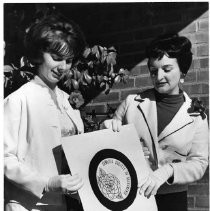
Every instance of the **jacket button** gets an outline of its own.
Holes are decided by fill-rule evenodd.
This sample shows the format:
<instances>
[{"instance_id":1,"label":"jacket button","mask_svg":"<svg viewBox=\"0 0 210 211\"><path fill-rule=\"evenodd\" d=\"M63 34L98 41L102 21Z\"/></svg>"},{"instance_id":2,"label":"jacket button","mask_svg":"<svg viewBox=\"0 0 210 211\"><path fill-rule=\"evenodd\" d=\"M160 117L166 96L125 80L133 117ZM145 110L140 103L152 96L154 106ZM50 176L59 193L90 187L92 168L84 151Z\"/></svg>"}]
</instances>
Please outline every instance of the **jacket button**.
<instances>
[{"instance_id":1,"label":"jacket button","mask_svg":"<svg viewBox=\"0 0 210 211\"><path fill-rule=\"evenodd\" d=\"M178 163L182 161L179 159L175 159L171 161L173 162L171 163Z\"/></svg>"},{"instance_id":2,"label":"jacket button","mask_svg":"<svg viewBox=\"0 0 210 211\"><path fill-rule=\"evenodd\" d=\"M166 150L168 147L168 145L164 145L160 148L163 150Z\"/></svg>"}]
</instances>

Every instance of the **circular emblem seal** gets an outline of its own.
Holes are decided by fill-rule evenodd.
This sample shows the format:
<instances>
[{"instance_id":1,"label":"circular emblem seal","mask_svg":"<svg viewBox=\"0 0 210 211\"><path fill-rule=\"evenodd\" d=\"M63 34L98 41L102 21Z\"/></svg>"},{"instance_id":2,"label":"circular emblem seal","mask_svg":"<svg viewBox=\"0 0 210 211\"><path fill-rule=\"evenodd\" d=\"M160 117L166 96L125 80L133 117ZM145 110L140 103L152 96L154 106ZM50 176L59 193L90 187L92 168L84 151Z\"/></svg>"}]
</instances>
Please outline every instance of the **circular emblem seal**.
<instances>
[{"instance_id":1,"label":"circular emblem seal","mask_svg":"<svg viewBox=\"0 0 210 211\"><path fill-rule=\"evenodd\" d=\"M122 153L116 150L110 149L105 149L96 153L92 159L90 163L89 170L89 178L92 189L95 195L101 203L106 207L111 210L124 210L128 208L133 202L136 196L137 190L137 175L135 170L132 164L128 158Z\"/></svg>"}]
</instances>

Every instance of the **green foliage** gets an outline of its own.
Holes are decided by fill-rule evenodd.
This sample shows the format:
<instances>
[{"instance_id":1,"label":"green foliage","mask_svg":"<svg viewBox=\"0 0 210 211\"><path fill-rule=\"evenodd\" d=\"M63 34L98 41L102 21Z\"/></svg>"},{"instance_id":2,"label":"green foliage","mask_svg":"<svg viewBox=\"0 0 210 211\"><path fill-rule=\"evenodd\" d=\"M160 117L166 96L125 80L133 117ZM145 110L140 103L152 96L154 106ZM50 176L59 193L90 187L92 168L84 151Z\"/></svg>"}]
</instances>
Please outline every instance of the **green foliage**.
<instances>
[{"instance_id":1,"label":"green foliage","mask_svg":"<svg viewBox=\"0 0 210 211\"><path fill-rule=\"evenodd\" d=\"M59 83L59 87L68 93L69 93L70 97L69 101L74 108L80 108L84 103L84 105L91 101L95 96L99 94L103 91L107 94L109 93L114 83L124 82L125 83L128 76L128 71L122 68L118 69L115 68L116 62L117 53L114 47L108 48L96 45L91 48L87 48L84 52L83 57L74 64L67 72ZM23 67L18 68L13 65L4 65L4 85L5 97L17 89L25 83L33 79L35 72L35 68L30 66L24 59L21 59L21 66Z\"/></svg>"},{"instance_id":2,"label":"green foliage","mask_svg":"<svg viewBox=\"0 0 210 211\"><path fill-rule=\"evenodd\" d=\"M81 59L67 72L65 76L59 84L61 88L69 93L76 91L81 93L85 99L84 102L87 103L91 100L98 94L103 91L107 94L109 93L114 83L124 82L125 83L128 76L128 71L122 68L118 70L115 68L116 62L117 53L114 47L107 48L96 45L91 48L86 48Z\"/></svg>"},{"instance_id":3,"label":"green foliage","mask_svg":"<svg viewBox=\"0 0 210 211\"><path fill-rule=\"evenodd\" d=\"M17 68L13 64L9 65L5 65L4 68L4 97L8 96L10 94L32 79L34 78L34 73L33 68L28 68L24 66L25 67Z\"/></svg>"}]
</instances>

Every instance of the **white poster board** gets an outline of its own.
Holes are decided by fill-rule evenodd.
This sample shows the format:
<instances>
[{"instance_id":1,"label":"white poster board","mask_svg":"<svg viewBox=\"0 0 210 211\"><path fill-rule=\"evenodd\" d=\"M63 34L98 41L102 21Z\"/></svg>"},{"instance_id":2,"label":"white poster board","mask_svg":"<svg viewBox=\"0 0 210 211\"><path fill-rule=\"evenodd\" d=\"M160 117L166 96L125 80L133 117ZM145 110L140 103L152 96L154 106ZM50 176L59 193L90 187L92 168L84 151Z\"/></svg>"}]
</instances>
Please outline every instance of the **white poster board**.
<instances>
[{"instance_id":1,"label":"white poster board","mask_svg":"<svg viewBox=\"0 0 210 211\"><path fill-rule=\"evenodd\" d=\"M136 131L133 124L122 126L121 132L114 132L110 129L101 130L74 136L62 138L62 145L69 165L71 170L72 174L78 173L83 178L84 186L78 191L85 211L91 211L96 210L100 211L115 210L122 210L135 211L139 210L146 211L157 211L154 195L148 199L137 192L138 181L145 178L148 174L150 170L144 156L142 148Z\"/></svg>"}]
</instances>

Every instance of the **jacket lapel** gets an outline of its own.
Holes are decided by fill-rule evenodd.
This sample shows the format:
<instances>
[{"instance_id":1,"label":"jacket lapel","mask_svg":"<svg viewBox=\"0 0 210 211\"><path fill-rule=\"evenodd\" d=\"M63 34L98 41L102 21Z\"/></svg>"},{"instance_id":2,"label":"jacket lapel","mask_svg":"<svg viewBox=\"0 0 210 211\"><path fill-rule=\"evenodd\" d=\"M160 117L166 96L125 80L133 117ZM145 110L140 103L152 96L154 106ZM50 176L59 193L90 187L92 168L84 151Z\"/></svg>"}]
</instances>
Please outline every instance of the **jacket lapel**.
<instances>
[{"instance_id":1,"label":"jacket lapel","mask_svg":"<svg viewBox=\"0 0 210 211\"><path fill-rule=\"evenodd\" d=\"M154 155L156 162L158 162L158 158L157 151L154 149L157 149L158 145L157 138L157 114L156 103L155 98L153 92L151 92L150 96L146 98L143 97L138 95L135 100L139 101L138 108L142 114L150 134L151 140L153 144Z\"/></svg>"},{"instance_id":2,"label":"jacket lapel","mask_svg":"<svg viewBox=\"0 0 210 211\"><path fill-rule=\"evenodd\" d=\"M177 113L172 120L165 128L160 134L158 138L160 143L163 139L185 127L186 125L190 124L194 121L190 116L187 111L190 106L191 102L190 98L189 98L185 92L184 93L185 101Z\"/></svg>"},{"instance_id":3,"label":"jacket lapel","mask_svg":"<svg viewBox=\"0 0 210 211\"><path fill-rule=\"evenodd\" d=\"M149 99L145 99L140 103L139 103L138 107L142 113L142 114L150 132L152 137L153 137L153 140L157 139L157 119L156 102L154 101L150 101Z\"/></svg>"}]
</instances>

